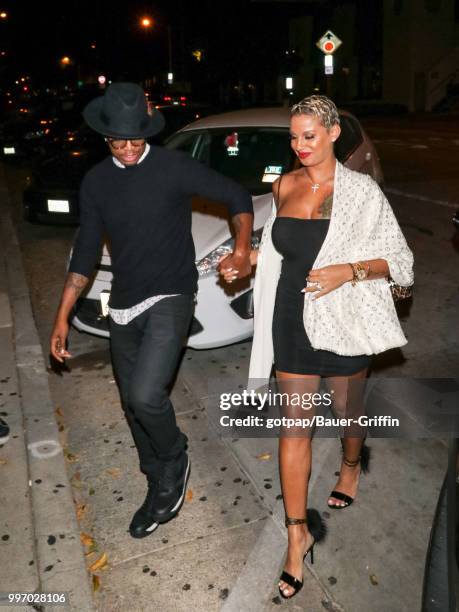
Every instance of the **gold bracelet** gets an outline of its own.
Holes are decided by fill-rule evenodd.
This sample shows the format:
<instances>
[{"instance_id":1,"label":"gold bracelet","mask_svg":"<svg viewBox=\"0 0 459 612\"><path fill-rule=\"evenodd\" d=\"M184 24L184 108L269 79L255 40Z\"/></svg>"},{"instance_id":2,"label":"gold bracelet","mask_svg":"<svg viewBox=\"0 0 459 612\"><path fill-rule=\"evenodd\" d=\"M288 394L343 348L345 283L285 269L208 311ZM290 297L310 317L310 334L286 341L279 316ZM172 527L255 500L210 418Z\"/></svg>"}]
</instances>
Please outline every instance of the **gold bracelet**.
<instances>
[{"instance_id":1,"label":"gold bracelet","mask_svg":"<svg viewBox=\"0 0 459 612\"><path fill-rule=\"evenodd\" d=\"M366 270L364 264L360 261L355 263L351 264L353 270L353 274L352 285L355 286L356 282L359 282L364 280L368 277L369 271Z\"/></svg>"},{"instance_id":2,"label":"gold bracelet","mask_svg":"<svg viewBox=\"0 0 459 612\"><path fill-rule=\"evenodd\" d=\"M353 285L354 287L358 279L357 277L356 264L350 263L349 264L351 267L353 275L353 277L351 280L352 287Z\"/></svg>"},{"instance_id":3,"label":"gold bracelet","mask_svg":"<svg viewBox=\"0 0 459 612\"><path fill-rule=\"evenodd\" d=\"M366 262L368 267L367 270L366 278L368 279L370 275L371 271L371 268L370 261L368 261Z\"/></svg>"}]
</instances>

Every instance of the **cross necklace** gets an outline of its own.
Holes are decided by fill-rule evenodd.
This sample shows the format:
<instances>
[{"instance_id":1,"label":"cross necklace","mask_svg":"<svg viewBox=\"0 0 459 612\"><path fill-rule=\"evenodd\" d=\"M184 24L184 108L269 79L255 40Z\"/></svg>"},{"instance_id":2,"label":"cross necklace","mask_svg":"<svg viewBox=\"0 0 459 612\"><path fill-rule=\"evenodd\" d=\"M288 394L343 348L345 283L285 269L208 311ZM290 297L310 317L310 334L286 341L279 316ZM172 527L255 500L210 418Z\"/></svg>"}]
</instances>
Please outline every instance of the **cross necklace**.
<instances>
[{"instance_id":1,"label":"cross necklace","mask_svg":"<svg viewBox=\"0 0 459 612\"><path fill-rule=\"evenodd\" d=\"M315 194L320 187L321 185L318 183L313 183L309 177L306 171L305 169L305 171L306 175L311 184L311 188L314 193ZM328 182L329 179L327 179L327 180L323 182ZM329 178L333 178L333 175L332 177Z\"/></svg>"}]
</instances>

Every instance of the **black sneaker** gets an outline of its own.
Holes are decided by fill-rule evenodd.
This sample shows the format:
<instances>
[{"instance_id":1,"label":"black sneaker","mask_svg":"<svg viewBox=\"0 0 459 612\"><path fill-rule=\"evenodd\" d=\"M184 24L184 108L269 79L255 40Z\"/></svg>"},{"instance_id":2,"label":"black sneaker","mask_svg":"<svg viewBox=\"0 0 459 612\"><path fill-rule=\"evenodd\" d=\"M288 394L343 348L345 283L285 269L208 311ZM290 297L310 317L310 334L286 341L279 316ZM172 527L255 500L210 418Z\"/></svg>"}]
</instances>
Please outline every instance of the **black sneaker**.
<instances>
[{"instance_id":1,"label":"black sneaker","mask_svg":"<svg viewBox=\"0 0 459 612\"><path fill-rule=\"evenodd\" d=\"M155 493L157 489L157 483L149 482L147 495L145 500L141 507L136 511L129 526L130 535L135 538L144 538L151 534L158 526L158 522L156 522L153 516L154 510L153 504Z\"/></svg>"},{"instance_id":2,"label":"black sneaker","mask_svg":"<svg viewBox=\"0 0 459 612\"><path fill-rule=\"evenodd\" d=\"M179 460L165 462L163 465L163 471L153 498L154 513L153 514L155 520L159 523L164 523L177 515L183 503L190 472L190 459L185 451Z\"/></svg>"},{"instance_id":3,"label":"black sneaker","mask_svg":"<svg viewBox=\"0 0 459 612\"><path fill-rule=\"evenodd\" d=\"M4 420L0 418L0 445L6 444L7 440L8 442L10 429L8 425Z\"/></svg>"}]
</instances>

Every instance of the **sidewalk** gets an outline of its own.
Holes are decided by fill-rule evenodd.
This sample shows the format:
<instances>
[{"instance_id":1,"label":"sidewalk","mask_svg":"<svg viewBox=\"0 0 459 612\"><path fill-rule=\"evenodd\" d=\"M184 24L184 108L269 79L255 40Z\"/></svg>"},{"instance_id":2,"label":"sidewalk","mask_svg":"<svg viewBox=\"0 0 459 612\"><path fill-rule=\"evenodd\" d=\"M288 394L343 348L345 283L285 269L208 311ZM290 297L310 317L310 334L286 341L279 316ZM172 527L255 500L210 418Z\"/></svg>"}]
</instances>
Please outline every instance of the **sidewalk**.
<instances>
[{"instance_id":1,"label":"sidewalk","mask_svg":"<svg viewBox=\"0 0 459 612\"><path fill-rule=\"evenodd\" d=\"M19 394L19 386L15 360L13 338L13 323L7 289L6 274L3 257L0 261L0 415L7 421L10 428L10 439L0 450L0 505L1 509L0 528L0 542L1 590L35 591L39 584L38 569L36 561L34 534L25 437L22 411ZM10 559L17 559L17 564L10 563Z\"/></svg>"},{"instance_id":2,"label":"sidewalk","mask_svg":"<svg viewBox=\"0 0 459 612\"><path fill-rule=\"evenodd\" d=\"M50 393L42 351L34 321L19 248L8 210L8 195L4 180L0 180L0 338L1 413L11 427L10 440L0 450L1 498L0 591L31 592L66 592L72 603L65 609L86 612L94 609L82 552L72 496Z\"/></svg>"},{"instance_id":3,"label":"sidewalk","mask_svg":"<svg viewBox=\"0 0 459 612\"><path fill-rule=\"evenodd\" d=\"M67 610L111 612L180 612L184 611L271 612L281 604L284 610L351 612L414 612L420 609L422 574L433 511L446 464L446 448L439 440L370 440L374 458L371 474L362 478L357 503L343 512L327 511L326 499L336 480L340 457L338 440L323 438L315 440L309 505L318 508L330 528L327 540L317 548L315 566L305 565L305 587L290 603L280 599L276 587L286 548L286 533L277 467L277 440L220 438L208 424L207 414L219 408L209 393L209 380L225 380L229 390L245 383L250 345L244 344L227 348L224 362L219 352L186 352L173 394L178 423L188 436L192 471L186 500L178 517L143 540L133 540L126 531L131 517L145 496L145 480L138 470L136 452L120 407L106 343L90 353L81 348L70 362L71 371L60 377L47 375L23 274L20 254L8 216L3 210L0 254L0 411L12 428L10 441L0 451L1 498L0 591L69 591L72 603ZM83 347L76 334L72 330L71 346ZM0 179L0 203L8 198Z\"/></svg>"},{"instance_id":4,"label":"sidewalk","mask_svg":"<svg viewBox=\"0 0 459 612\"><path fill-rule=\"evenodd\" d=\"M306 565L307 569L328 596L319 606L310 608L307 587L289 604L281 604L291 610L342 610L348 612L389 612L418 612L421 607L422 586L425 558L432 520L440 488L447 464L447 447L443 441L427 437L422 439L422 422L412 407L406 413L413 439L369 439L367 443L372 449L371 473L362 476L357 500L351 508L341 511L327 510L326 501L336 481L340 460L340 445L337 439L316 437L313 441L313 462L308 505L319 510L326 521L329 533L324 543L317 546L314 566ZM273 521L285 542L285 530L282 526L284 515L277 466L277 440L240 438L236 441L226 438L227 444L273 512ZM191 360L184 363L182 376L193 385L194 396L200 396L208 411L218 409L217 399L208 396L207 379L226 381L229 390L237 389L242 380L240 376L229 371L225 364L216 360L209 369L208 361L195 354ZM237 586L239 592L250 593L251 605L239 609L264 611L272 608L251 607L269 587L269 573L250 566L241 573ZM274 542L276 530L268 525L260 537L253 552L253 560L269 555L271 567L280 567L285 546ZM242 373L247 371L249 353L242 344L231 348L235 355L230 364L238 363ZM404 404L404 397L395 397L393 405L399 400L397 415ZM239 607L222 608L232 612ZM260 461L260 456L269 459Z\"/></svg>"}]
</instances>

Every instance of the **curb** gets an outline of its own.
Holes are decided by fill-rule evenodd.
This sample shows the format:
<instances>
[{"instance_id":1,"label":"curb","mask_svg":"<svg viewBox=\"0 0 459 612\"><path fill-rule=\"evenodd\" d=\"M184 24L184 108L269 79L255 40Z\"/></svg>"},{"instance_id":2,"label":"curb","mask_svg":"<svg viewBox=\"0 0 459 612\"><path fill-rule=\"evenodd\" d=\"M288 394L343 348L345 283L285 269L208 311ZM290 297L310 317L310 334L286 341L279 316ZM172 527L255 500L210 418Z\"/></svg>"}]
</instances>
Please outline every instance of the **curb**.
<instances>
[{"instance_id":1,"label":"curb","mask_svg":"<svg viewBox=\"0 0 459 612\"><path fill-rule=\"evenodd\" d=\"M22 258L15 229L9 211L9 196L5 180L4 169L0 165L0 203L1 211L0 226L1 246L5 259L8 289L13 320L13 336L24 424L32 510L32 515L40 592L68 593L66 609L81 612L93 612L95 608L82 548L71 488L49 388L45 361L32 311L29 291L22 263ZM55 610L54 606L43 606L43 610Z\"/></svg>"}]
</instances>

